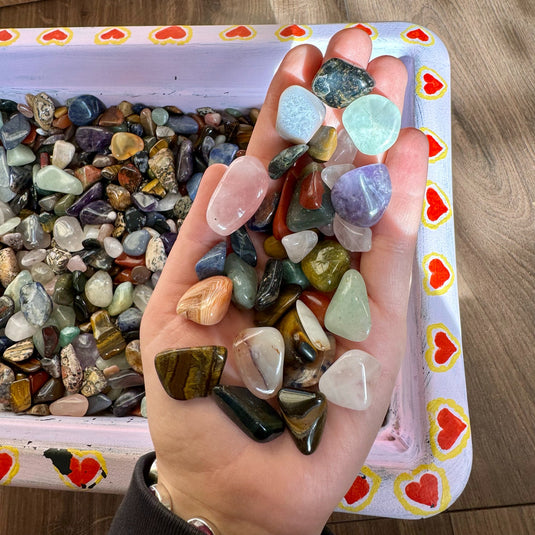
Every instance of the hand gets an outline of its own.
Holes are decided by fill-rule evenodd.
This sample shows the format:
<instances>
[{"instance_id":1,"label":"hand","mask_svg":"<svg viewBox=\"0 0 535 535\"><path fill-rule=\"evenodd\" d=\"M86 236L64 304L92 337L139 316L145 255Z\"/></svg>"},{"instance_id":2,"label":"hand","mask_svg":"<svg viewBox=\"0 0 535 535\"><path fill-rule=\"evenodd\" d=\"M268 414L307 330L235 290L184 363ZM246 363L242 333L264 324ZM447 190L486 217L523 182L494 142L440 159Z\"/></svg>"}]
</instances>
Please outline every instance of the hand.
<instances>
[{"instance_id":1,"label":"hand","mask_svg":"<svg viewBox=\"0 0 535 535\"><path fill-rule=\"evenodd\" d=\"M377 358L382 364L381 377L374 387L372 407L365 411L353 411L329 403L327 420L320 445L312 455L306 456L299 452L288 432L270 442L261 444L250 439L225 416L210 397L178 402L167 396L155 374L154 357L158 352L171 348L207 345L223 345L230 349L234 337L241 329L253 326L252 312L239 311L232 304L224 321L214 326L200 326L177 315L175 309L180 296L198 280L194 268L196 262L222 238L207 227L205 212L212 193L225 170L223 165L212 165L205 173L194 204L182 228L143 317L141 337L150 430L157 456L160 480L171 493L175 513L183 517L204 516L226 535L244 534L318 534L362 467L387 410L405 348L407 310L413 258L427 172L427 139L416 129L403 129L396 143L380 158L388 167L392 182L392 198L383 218L374 228L371 252L361 254L359 269L367 285L372 321L371 335L362 344L337 339L337 356L350 349L361 348ZM273 79L247 152L261 159L265 165L288 144L277 136L275 122L279 95L288 85L298 84L308 88L323 60L336 56L367 69L377 83L374 92L381 93L402 109L407 73L400 60L385 56L370 61L371 41L364 32L354 28L340 31L331 39L324 59L318 49L310 45L295 46L285 57ZM230 357L220 383L241 384ZM341 110L330 110L326 124L336 125L340 118ZM371 163L369 158L357 155L355 166Z\"/></svg>"}]
</instances>

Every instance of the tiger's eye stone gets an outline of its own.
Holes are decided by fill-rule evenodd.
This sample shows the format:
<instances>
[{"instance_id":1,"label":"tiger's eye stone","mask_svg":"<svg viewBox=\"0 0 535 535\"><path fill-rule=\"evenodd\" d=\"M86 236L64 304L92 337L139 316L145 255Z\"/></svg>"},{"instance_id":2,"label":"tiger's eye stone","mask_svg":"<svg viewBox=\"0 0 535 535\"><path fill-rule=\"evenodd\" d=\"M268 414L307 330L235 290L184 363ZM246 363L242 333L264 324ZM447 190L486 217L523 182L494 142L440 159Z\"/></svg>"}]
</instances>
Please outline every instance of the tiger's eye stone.
<instances>
[{"instance_id":1,"label":"tiger's eye stone","mask_svg":"<svg viewBox=\"0 0 535 535\"><path fill-rule=\"evenodd\" d=\"M308 153L310 157L319 162L326 162L331 158L335 151L337 146L337 132L335 128L331 126L322 125L310 141Z\"/></svg>"},{"instance_id":2,"label":"tiger's eye stone","mask_svg":"<svg viewBox=\"0 0 535 535\"><path fill-rule=\"evenodd\" d=\"M292 365L296 363L305 363L315 359L316 355L316 351L310 339L307 335L301 323L296 309L292 308L289 312L286 313L278 323L277 327L283 337L285 345L285 365Z\"/></svg>"},{"instance_id":3,"label":"tiger's eye stone","mask_svg":"<svg viewBox=\"0 0 535 535\"><path fill-rule=\"evenodd\" d=\"M65 391L65 387L61 379L52 377L45 382L34 396L33 401L35 403L44 403L54 401L58 399L64 395Z\"/></svg>"},{"instance_id":4,"label":"tiger's eye stone","mask_svg":"<svg viewBox=\"0 0 535 535\"><path fill-rule=\"evenodd\" d=\"M30 379L24 378L12 382L10 386L10 398L11 410L16 413L23 412L31 406L31 392Z\"/></svg>"},{"instance_id":5,"label":"tiger's eye stone","mask_svg":"<svg viewBox=\"0 0 535 535\"><path fill-rule=\"evenodd\" d=\"M213 391L216 403L227 416L246 434L254 440L261 443L270 441L278 437L283 432L285 427L284 422L275 409L265 400L258 398L245 387L226 385L217 385Z\"/></svg>"},{"instance_id":6,"label":"tiger's eye stone","mask_svg":"<svg viewBox=\"0 0 535 535\"><path fill-rule=\"evenodd\" d=\"M115 327L106 311L101 310L91 315L91 325L96 342L98 351L101 357L106 360L122 352L126 346L126 342L123 337L120 330Z\"/></svg>"},{"instance_id":7,"label":"tiger's eye stone","mask_svg":"<svg viewBox=\"0 0 535 535\"><path fill-rule=\"evenodd\" d=\"M302 270L313 287L320 291L327 292L334 291L337 287L343 275L350 267L350 257L348 252L339 244L331 240L324 240L317 245L303 260L301 263Z\"/></svg>"},{"instance_id":8,"label":"tiger's eye stone","mask_svg":"<svg viewBox=\"0 0 535 535\"><path fill-rule=\"evenodd\" d=\"M281 260L287 258L287 253L285 248L282 242L273 236L270 236L265 239L263 243L263 247L264 251L269 257L279 259Z\"/></svg>"},{"instance_id":9,"label":"tiger's eye stone","mask_svg":"<svg viewBox=\"0 0 535 535\"><path fill-rule=\"evenodd\" d=\"M231 301L233 288L233 283L230 278L223 276L215 276L202 280L195 284L183 294L178 303L176 310L177 314L182 314L188 319L202 325L214 325L220 322L225 316Z\"/></svg>"},{"instance_id":10,"label":"tiger's eye stone","mask_svg":"<svg viewBox=\"0 0 535 535\"><path fill-rule=\"evenodd\" d=\"M117 160L122 161L126 160L144 149L144 142L140 137L132 133L126 132L118 132L113 135L110 146L112 154Z\"/></svg>"},{"instance_id":11,"label":"tiger's eye stone","mask_svg":"<svg viewBox=\"0 0 535 535\"><path fill-rule=\"evenodd\" d=\"M255 324L259 326L273 326L295 303L299 297L302 290L299 285L289 284L289 285L282 287L277 300L270 306L260 311L255 311Z\"/></svg>"},{"instance_id":12,"label":"tiger's eye stone","mask_svg":"<svg viewBox=\"0 0 535 535\"><path fill-rule=\"evenodd\" d=\"M278 394L278 398L284 420L296 445L301 453L308 455L313 453L317 448L320 442L324 427L327 415L327 402L325 397L321 392L316 393L287 388L282 388Z\"/></svg>"},{"instance_id":13,"label":"tiger's eye stone","mask_svg":"<svg viewBox=\"0 0 535 535\"><path fill-rule=\"evenodd\" d=\"M155 368L161 383L168 395L174 399L185 400L208 396L218 383L226 361L227 351L224 346L202 346L163 351L155 356Z\"/></svg>"}]
</instances>

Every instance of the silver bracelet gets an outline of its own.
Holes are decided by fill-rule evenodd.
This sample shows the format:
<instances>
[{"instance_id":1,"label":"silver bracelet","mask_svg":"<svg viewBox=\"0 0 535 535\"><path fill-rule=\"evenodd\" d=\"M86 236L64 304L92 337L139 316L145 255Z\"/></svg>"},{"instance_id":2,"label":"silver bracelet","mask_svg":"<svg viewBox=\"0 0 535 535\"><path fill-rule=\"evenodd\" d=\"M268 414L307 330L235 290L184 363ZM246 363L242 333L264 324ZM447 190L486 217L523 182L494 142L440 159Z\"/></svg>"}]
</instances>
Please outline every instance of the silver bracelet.
<instances>
[{"instance_id":1,"label":"silver bracelet","mask_svg":"<svg viewBox=\"0 0 535 535\"><path fill-rule=\"evenodd\" d=\"M171 497L166 487L162 483L158 483L158 476L156 460L152 464L149 473L149 478L152 483L149 487L149 489L162 505L173 513ZM189 524L196 528L201 533L207 535L217 535L217 531L215 529L207 520L200 517L195 517L185 521Z\"/></svg>"}]
</instances>

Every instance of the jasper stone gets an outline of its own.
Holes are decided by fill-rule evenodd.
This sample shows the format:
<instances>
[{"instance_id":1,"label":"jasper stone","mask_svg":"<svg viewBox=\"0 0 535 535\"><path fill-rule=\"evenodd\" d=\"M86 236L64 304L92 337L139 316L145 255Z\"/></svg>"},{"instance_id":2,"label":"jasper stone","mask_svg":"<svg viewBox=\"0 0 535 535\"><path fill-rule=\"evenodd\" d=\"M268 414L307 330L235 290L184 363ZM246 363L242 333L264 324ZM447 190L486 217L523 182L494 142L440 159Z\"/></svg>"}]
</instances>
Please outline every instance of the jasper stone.
<instances>
[{"instance_id":1,"label":"jasper stone","mask_svg":"<svg viewBox=\"0 0 535 535\"><path fill-rule=\"evenodd\" d=\"M20 300L21 310L24 316L29 323L37 327L42 327L48 320L52 312L53 305L52 300L45 290L42 284L38 282L33 282L23 286L20 291Z\"/></svg>"},{"instance_id":2,"label":"jasper stone","mask_svg":"<svg viewBox=\"0 0 535 535\"><path fill-rule=\"evenodd\" d=\"M326 110L324 104L311 92L301 86L294 85L285 89L282 93L279 99L276 122L276 128L279 135L284 139L293 143L298 144L308 143L325 119Z\"/></svg>"},{"instance_id":3,"label":"jasper stone","mask_svg":"<svg viewBox=\"0 0 535 535\"><path fill-rule=\"evenodd\" d=\"M227 351L224 346L203 346L169 350L159 353L155 358L155 368L162 385L169 396L178 400L184 400L208 396L218 383L226 361Z\"/></svg>"},{"instance_id":4,"label":"jasper stone","mask_svg":"<svg viewBox=\"0 0 535 535\"><path fill-rule=\"evenodd\" d=\"M96 97L92 95L80 95L72 100L69 105L68 114L69 118L74 125L81 126L92 123L107 107Z\"/></svg>"},{"instance_id":5,"label":"jasper stone","mask_svg":"<svg viewBox=\"0 0 535 535\"><path fill-rule=\"evenodd\" d=\"M69 344L61 350L60 356L61 358L61 374L66 391L70 394L78 393L82 385L83 377L83 370L74 350L73 346Z\"/></svg>"},{"instance_id":6,"label":"jasper stone","mask_svg":"<svg viewBox=\"0 0 535 535\"><path fill-rule=\"evenodd\" d=\"M337 146L337 132L335 128L331 126L322 125L309 142L309 146L308 153L310 157L319 162L326 162L331 158L335 151Z\"/></svg>"},{"instance_id":7,"label":"jasper stone","mask_svg":"<svg viewBox=\"0 0 535 535\"><path fill-rule=\"evenodd\" d=\"M284 420L296 445L301 453L308 455L313 453L317 448L320 442L324 427L327 415L327 402L325 396L321 393L317 393L287 388L282 388L278 394L278 398Z\"/></svg>"},{"instance_id":8,"label":"jasper stone","mask_svg":"<svg viewBox=\"0 0 535 535\"><path fill-rule=\"evenodd\" d=\"M365 410L371 405L373 396L372 389L374 382L380 377L381 363L369 354L361 350L350 350L340 356L332 366L324 373L319 382L319 389L327 398L331 402L343 407L355 410Z\"/></svg>"},{"instance_id":9,"label":"jasper stone","mask_svg":"<svg viewBox=\"0 0 535 535\"><path fill-rule=\"evenodd\" d=\"M33 342L31 338L24 340L22 340L12 345L3 352L2 358L6 361L13 363L18 363L30 358L34 351L34 346Z\"/></svg>"},{"instance_id":10,"label":"jasper stone","mask_svg":"<svg viewBox=\"0 0 535 535\"><path fill-rule=\"evenodd\" d=\"M272 327L249 328L239 332L234 339L232 349L234 361L247 388L259 398L266 399L274 396L282 384L284 356L284 341L279 331Z\"/></svg>"},{"instance_id":11,"label":"jasper stone","mask_svg":"<svg viewBox=\"0 0 535 535\"><path fill-rule=\"evenodd\" d=\"M200 259L198 261L195 266L195 270L198 278L201 280L214 276L223 274L226 256L227 245L225 240L218 243L211 249Z\"/></svg>"},{"instance_id":12,"label":"jasper stone","mask_svg":"<svg viewBox=\"0 0 535 535\"><path fill-rule=\"evenodd\" d=\"M312 84L312 92L330 107L337 108L345 108L357 98L366 95L371 92L376 83L367 71L349 63L339 58L331 58L322 65L314 77Z\"/></svg>"},{"instance_id":13,"label":"jasper stone","mask_svg":"<svg viewBox=\"0 0 535 535\"><path fill-rule=\"evenodd\" d=\"M384 96L376 94L369 94L355 100L345 109L342 118L345 129L360 152L369 155L379 154L389 149L394 143L398 137L401 124L401 114L397 106Z\"/></svg>"},{"instance_id":14,"label":"jasper stone","mask_svg":"<svg viewBox=\"0 0 535 535\"><path fill-rule=\"evenodd\" d=\"M257 263L257 254L253 243L245 227L241 227L230 235L230 243L233 251L243 260L254 267Z\"/></svg>"},{"instance_id":15,"label":"jasper stone","mask_svg":"<svg viewBox=\"0 0 535 535\"><path fill-rule=\"evenodd\" d=\"M230 253L225 260L224 274L231 280L233 285L232 300L239 308L246 309L252 309L255 303L257 291L257 277L255 269L244 261L234 253Z\"/></svg>"},{"instance_id":16,"label":"jasper stone","mask_svg":"<svg viewBox=\"0 0 535 535\"><path fill-rule=\"evenodd\" d=\"M108 385L108 380L102 371L95 366L85 368L83 372L83 381L80 392L83 396L89 397L101 393ZM124 385L127 386L134 386L132 385Z\"/></svg>"},{"instance_id":17,"label":"jasper stone","mask_svg":"<svg viewBox=\"0 0 535 535\"><path fill-rule=\"evenodd\" d=\"M301 263L302 270L309 281L316 289L325 292L329 292L335 290L338 286L343 274L350 268L350 257L348 252L339 244L331 240L324 240L317 245L305 258Z\"/></svg>"},{"instance_id":18,"label":"jasper stone","mask_svg":"<svg viewBox=\"0 0 535 535\"><path fill-rule=\"evenodd\" d=\"M155 272L162 271L167 260L167 255L165 251L165 246L163 240L158 236L153 236L148 243L145 256L145 262L146 266L150 271Z\"/></svg>"},{"instance_id":19,"label":"jasper stone","mask_svg":"<svg viewBox=\"0 0 535 535\"><path fill-rule=\"evenodd\" d=\"M0 282L5 289L13 282L20 271L15 252L12 248L8 247L0 250ZM18 295L13 300L18 300Z\"/></svg>"},{"instance_id":20,"label":"jasper stone","mask_svg":"<svg viewBox=\"0 0 535 535\"><path fill-rule=\"evenodd\" d=\"M209 226L218 234L225 236L230 234L245 224L257 210L266 194L270 179L268 174L262 162L255 157L246 155L233 161L227 169L215 189L207 207L206 219Z\"/></svg>"},{"instance_id":21,"label":"jasper stone","mask_svg":"<svg viewBox=\"0 0 535 535\"><path fill-rule=\"evenodd\" d=\"M392 190L390 176L387 168L384 164L376 163L357 168L346 173L338 179L333 188L331 197L334 209L341 218L353 225L363 227L370 227L378 222L389 204Z\"/></svg>"},{"instance_id":22,"label":"jasper stone","mask_svg":"<svg viewBox=\"0 0 535 535\"><path fill-rule=\"evenodd\" d=\"M301 156L306 153L309 148L307 144L297 144L284 149L272 159L268 166L268 171L270 178L275 180L279 178L290 169Z\"/></svg>"},{"instance_id":23,"label":"jasper stone","mask_svg":"<svg viewBox=\"0 0 535 535\"><path fill-rule=\"evenodd\" d=\"M216 403L229 418L245 433L251 438L258 442L268 442L278 437L283 432L285 427L284 422L275 409L266 401L258 398L245 387L225 385L218 385L213 390Z\"/></svg>"}]
</instances>

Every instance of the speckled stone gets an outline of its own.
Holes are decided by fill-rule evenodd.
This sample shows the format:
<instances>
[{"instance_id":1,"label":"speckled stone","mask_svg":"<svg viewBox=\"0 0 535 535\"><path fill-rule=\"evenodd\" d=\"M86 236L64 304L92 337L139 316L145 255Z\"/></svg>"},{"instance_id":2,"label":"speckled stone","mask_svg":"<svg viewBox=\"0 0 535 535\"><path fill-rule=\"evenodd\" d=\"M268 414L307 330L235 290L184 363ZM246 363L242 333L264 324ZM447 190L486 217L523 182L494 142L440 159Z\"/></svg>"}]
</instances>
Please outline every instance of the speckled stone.
<instances>
[{"instance_id":1,"label":"speckled stone","mask_svg":"<svg viewBox=\"0 0 535 535\"><path fill-rule=\"evenodd\" d=\"M73 346L70 344L61 350L60 357L61 355L61 369L62 379L67 393L72 394L79 392L82 385L83 377L83 370L74 350Z\"/></svg>"},{"instance_id":2,"label":"speckled stone","mask_svg":"<svg viewBox=\"0 0 535 535\"><path fill-rule=\"evenodd\" d=\"M309 148L307 144L297 144L284 149L271 160L268 166L268 172L271 179L275 180L279 178L290 169L301 156L306 153Z\"/></svg>"},{"instance_id":3,"label":"speckled stone","mask_svg":"<svg viewBox=\"0 0 535 535\"><path fill-rule=\"evenodd\" d=\"M106 377L102 371L95 366L93 367L89 367L84 369L83 374L83 381L80 392L83 395L87 397L93 396L102 392L108 385L108 381Z\"/></svg>"},{"instance_id":4,"label":"speckled stone","mask_svg":"<svg viewBox=\"0 0 535 535\"><path fill-rule=\"evenodd\" d=\"M23 286L20 291L20 302L21 310L24 316L29 323L37 327L43 327L51 315L53 305L52 300L45 290L42 284L38 282L33 282Z\"/></svg>"}]
</instances>

